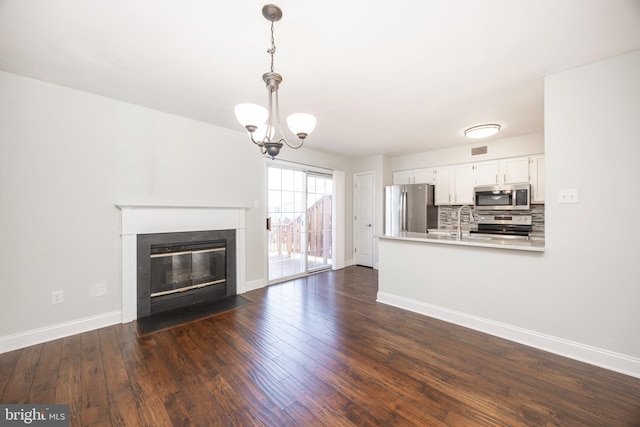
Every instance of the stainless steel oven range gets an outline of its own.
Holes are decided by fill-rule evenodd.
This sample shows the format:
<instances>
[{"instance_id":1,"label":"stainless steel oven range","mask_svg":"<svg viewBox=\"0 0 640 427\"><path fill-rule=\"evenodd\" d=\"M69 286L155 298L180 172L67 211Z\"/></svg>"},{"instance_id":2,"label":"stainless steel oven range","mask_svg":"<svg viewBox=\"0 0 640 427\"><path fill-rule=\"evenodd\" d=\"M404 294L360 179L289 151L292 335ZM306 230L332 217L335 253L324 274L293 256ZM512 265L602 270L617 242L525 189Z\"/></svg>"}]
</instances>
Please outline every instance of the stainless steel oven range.
<instances>
[{"instance_id":1,"label":"stainless steel oven range","mask_svg":"<svg viewBox=\"0 0 640 427\"><path fill-rule=\"evenodd\" d=\"M532 228L532 215L508 214L478 214L477 230L472 230L471 233L490 235L494 237L511 238L529 238Z\"/></svg>"}]
</instances>

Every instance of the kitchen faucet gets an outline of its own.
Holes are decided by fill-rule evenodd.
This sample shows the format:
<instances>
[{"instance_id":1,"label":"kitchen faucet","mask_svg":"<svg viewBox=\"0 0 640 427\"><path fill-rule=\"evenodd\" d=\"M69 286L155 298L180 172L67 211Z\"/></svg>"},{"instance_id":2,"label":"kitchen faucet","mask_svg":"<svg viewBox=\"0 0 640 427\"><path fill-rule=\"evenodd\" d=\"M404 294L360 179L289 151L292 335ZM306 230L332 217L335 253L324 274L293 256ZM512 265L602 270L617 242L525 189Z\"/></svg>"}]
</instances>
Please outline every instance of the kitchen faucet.
<instances>
[{"instance_id":1,"label":"kitchen faucet","mask_svg":"<svg viewBox=\"0 0 640 427\"><path fill-rule=\"evenodd\" d=\"M462 211L465 207L470 210L469 211L469 224L470 226L472 220L474 220L473 213L473 211L471 207L467 205L463 205L458 209L457 216L457 237L459 241L462 237L461 222L461 215Z\"/></svg>"}]
</instances>

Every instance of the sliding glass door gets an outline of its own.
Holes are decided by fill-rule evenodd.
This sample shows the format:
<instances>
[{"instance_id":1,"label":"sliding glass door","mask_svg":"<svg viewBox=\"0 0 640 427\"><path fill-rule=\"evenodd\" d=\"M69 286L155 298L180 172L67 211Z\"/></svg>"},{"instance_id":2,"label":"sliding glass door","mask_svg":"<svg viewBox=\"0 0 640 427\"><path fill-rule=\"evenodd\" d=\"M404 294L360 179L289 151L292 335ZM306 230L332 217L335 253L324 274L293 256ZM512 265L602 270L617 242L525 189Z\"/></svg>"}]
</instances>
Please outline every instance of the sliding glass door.
<instances>
[{"instance_id":1,"label":"sliding glass door","mask_svg":"<svg viewBox=\"0 0 640 427\"><path fill-rule=\"evenodd\" d=\"M306 171L272 166L268 166L268 213L270 228L268 233L269 283L305 275L311 271L331 267L332 227L332 176Z\"/></svg>"},{"instance_id":2,"label":"sliding glass door","mask_svg":"<svg viewBox=\"0 0 640 427\"><path fill-rule=\"evenodd\" d=\"M307 234L308 238L307 265L308 271L327 268L331 266L332 248L332 194L333 186L331 176L307 173Z\"/></svg>"}]
</instances>

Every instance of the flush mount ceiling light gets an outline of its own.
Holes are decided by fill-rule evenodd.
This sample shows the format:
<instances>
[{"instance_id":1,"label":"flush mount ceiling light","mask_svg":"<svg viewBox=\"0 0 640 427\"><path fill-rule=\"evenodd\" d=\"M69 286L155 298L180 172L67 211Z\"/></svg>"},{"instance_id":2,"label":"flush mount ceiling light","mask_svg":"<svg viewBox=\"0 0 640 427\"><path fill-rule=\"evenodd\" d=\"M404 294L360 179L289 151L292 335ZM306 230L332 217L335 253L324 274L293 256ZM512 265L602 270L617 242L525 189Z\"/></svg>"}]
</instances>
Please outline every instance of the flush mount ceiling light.
<instances>
[{"instance_id":1,"label":"flush mount ceiling light","mask_svg":"<svg viewBox=\"0 0 640 427\"><path fill-rule=\"evenodd\" d=\"M464 131L465 136L469 138L476 139L488 137L493 135L500 131L501 126L497 124L484 124L469 128Z\"/></svg>"},{"instance_id":2,"label":"flush mount ceiling light","mask_svg":"<svg viewBox=\"0 0 640 427\"><path fill-rule=\"evenodd\" d=\"M294 149L301 148L305 139L314 129L316 125L316 119L312 114L300 113L293 114L287 117L287 123L291 132L299 138L299 144L293 145L285 138L280 119L278 96L279 86L283 79L281 75L274 72L274 56L276 49L274 38L274 23L282 18L282 10L277 6L268 4L263 6L262 13L265 18L271 22L271 47L267 51L271 57L271 65L270 72L265 73L262 77L268 91L268 109L255 104L240 104L235 106L235 114L237 119L248 131L252 142L260 147L262 154L267 154L273 159L278 155L284 143ZM280 139L274 138L276 127L282 137Z\"/></svg>"}]
</instances>

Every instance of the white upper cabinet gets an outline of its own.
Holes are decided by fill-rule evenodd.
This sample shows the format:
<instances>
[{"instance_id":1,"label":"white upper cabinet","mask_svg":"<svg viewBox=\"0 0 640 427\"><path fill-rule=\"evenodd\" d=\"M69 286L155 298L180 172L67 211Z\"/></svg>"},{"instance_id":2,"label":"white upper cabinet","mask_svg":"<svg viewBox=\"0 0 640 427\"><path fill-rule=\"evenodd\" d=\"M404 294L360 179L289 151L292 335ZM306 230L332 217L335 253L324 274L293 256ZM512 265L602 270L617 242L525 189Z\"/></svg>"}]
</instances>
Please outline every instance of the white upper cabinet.
<instances>
[{"instance_id":1,"label":"white upper cabinet","mask_svg":"<svg viewBox=\"0 0 640 427\"><path fill-rule=\"evenodd\" d=\"M393 172L393 184L396 185L410 184L413 178L413 172L411 171L395 171L397 172Z\"/></svg>"},{"instance_id":2,"label":"white upper cabinet","mask_svg":"<svg viewBox=\"0 0 640 427\"><path fill-rule=\"evenodd\" d=\"M455 166L454 171L454 181L455 183L454 188L455 190L453 200L454 198L454 204L459 205L465 204L470 205L474 204L474 164L463 164Z\"/></svg>"},{"instance_id":3,"label":"white upper cabinet","mask_svg":"<svg viewBox=\"0 0 640 427\"><path fill-rule=\"evenodd\" d=\"M435 205L441 205L473 204L473 183L474 177L472 164L462 164L464 165L448 166L435 168Z\"/></svg>"},{"instance_id":4,"label":"white upper cabinet","mask_svg":"<svg viewBox=\"0 0 640 427\"><path fill-rule=\"evenodd\" d=\"M500 168L500 162L496 160L494 161L479 162L474 164L474 183L476 186L489 185L495 185L499 184Z\"/></svg>"},{"instance_id":5,"label":"white upper cabinet","mask_svg":"<svg viewBox=\"0 0 640 427\"><path fill-rule=\"evenodd\" d=\"M449 165L432 168L426 168L393 172L393 184L408 184L419 183L435 185L435 205L453 205L474 204L474 190L475 186L526 183L531 183L531 203L544 203L545 191L544 154L529 156L454 165Z\"/></svg>"},{"instance_id":6,"label":"white upper cabinet","mask_svg":"<svg viewBox=\"0 0 640 427\"><path fill-rule=\"evenodd\" d=\"M417 183L426 184L435 184L435 168L424 168L422 169L418 169L414 170L414 183L419 184Z\"/></svg>"},{"instance_id":7,"label":"white upper cabinet","mask_svg":"<svg viewBox=\"0 0 640 427\"><path fill-rule=\"evenodd\" d=\"M531 156L529 161L531 192L531 203L545 203L545 160L544 155L537 155L535 156Z\"/></svg>"},{"instance_id":8,"label":"white upper cabinet","mask_svg":"<svg viewBox=\"0 0 640 427\"><path fill-rule=\"evenodd\" d=\"M497 185L506 184L525 183L530 181L529 161L530 157L516 157L512 158L491 161L479 162L474 164L474 174L475 178L474 182L476 186L485 185Z\"/></svg>"},{"instance_id":9,"label":"white upper cabinet","mask_svg":"<svg viewBox=\"0 0 640 427\"><path fill-rule=\"evenodd\" d=\"M529 170L529 157L516 157L501 160L500 162L502 179L501 183L504 184L527 183L530 181Z\"/></svg>"},{"instance_id":10,"label":"white upper cabinet","mask_svg":"<svg viewBox=\"0 0 640 427\"><path fill-rule=\"evenodd\" d=\"M435 168L423 168L419 169L409 170L393 172L393 185L412 184L435 184Z\"/></svg>"},{"instance_id":11,"label":"white upper cabinet","mask_svg":"<svg viewBox=\"0 0 640 427\"><path fill-rule=\"evenodd\" d=\"M449 205L453 204L453 195L455 192L453 176L453 168L448 166L442 167L435 168L435 175L436 179L435 184L435 205Z\"/></svg>"}]
</instances>

